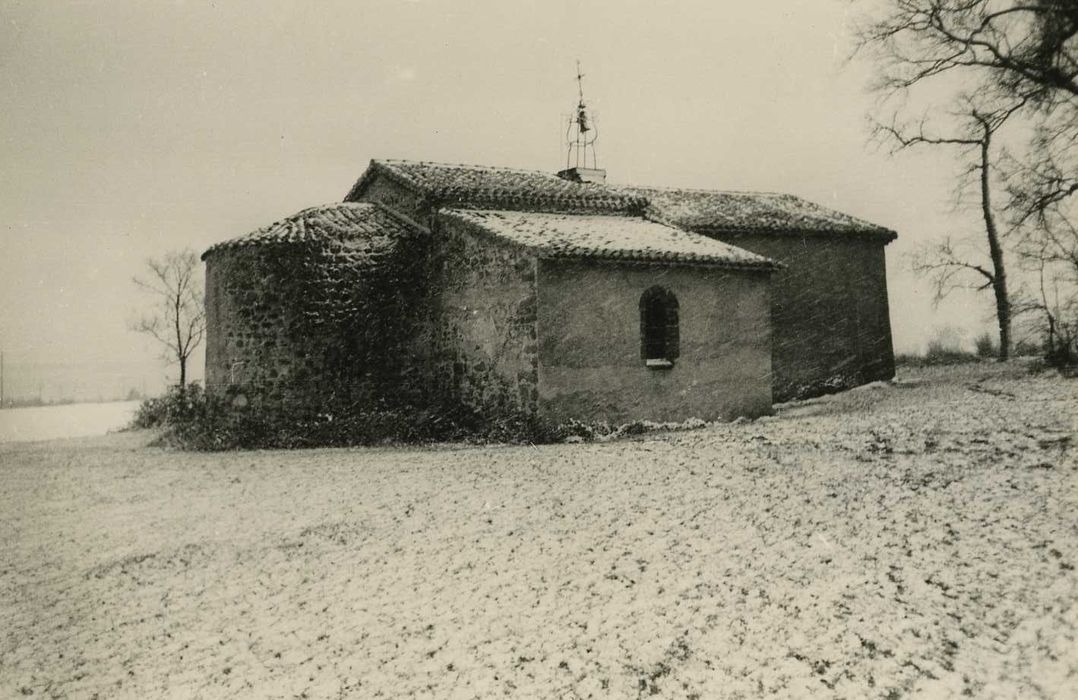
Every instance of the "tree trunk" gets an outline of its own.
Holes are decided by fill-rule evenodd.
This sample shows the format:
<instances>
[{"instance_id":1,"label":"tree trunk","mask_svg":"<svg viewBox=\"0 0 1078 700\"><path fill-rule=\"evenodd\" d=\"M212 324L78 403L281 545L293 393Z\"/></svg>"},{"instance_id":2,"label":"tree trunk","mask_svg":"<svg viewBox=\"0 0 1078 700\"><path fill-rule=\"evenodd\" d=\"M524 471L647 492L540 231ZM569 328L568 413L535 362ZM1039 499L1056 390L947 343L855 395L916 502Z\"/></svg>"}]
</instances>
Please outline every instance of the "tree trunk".
<instances>
[{"instance_id":1,"label":"tree trunk","mask_svg":"<svg viewBox=\"0 0 1078 700\"><path fill-rule=\"evenodd\" d=\"M989 173L992 130L988 124L982 121L985 136L981 141L981 164L980 168L982 209L993 270L992 286L995 297L997 319L999 331L999 360L1003 361L1009 359L1011 340L1011 311L1008 295L1004 256L991 206Z\"/></svg>"},{"instance_id":2,"label":"tree trunk","mask_svg":"<svg viewBox=\"0 0 1078 700\"><path fill-rule=\"evenodd\" d=\"M182 287L181 282L177 281L177 289L174 295L173 301L174 305L174 326L176 342L175 349L180 368L179 385L180 391L183 392L186 385L186 357L184 354L184 345L181 324Z\"/></svg>"}]
</instances>

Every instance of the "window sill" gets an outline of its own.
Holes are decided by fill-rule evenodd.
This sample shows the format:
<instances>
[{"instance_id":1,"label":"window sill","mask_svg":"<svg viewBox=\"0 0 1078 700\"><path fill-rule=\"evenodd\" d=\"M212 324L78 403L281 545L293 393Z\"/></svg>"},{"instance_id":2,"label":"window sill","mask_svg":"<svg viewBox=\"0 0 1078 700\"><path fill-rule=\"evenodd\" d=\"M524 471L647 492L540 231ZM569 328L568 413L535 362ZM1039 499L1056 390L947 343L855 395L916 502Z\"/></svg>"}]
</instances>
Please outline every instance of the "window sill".
<instances>
[{"instance_id":1,"label":"window sill","mask_svg":"<svg viewBox=\"0 0 1078 700\"><path fill-rule=\"evenodd\" d=\"M664 359L647 359L645 362L645 366L650 369L670 369L675 365L672 361Z\"/></svg>"}]
</instances>

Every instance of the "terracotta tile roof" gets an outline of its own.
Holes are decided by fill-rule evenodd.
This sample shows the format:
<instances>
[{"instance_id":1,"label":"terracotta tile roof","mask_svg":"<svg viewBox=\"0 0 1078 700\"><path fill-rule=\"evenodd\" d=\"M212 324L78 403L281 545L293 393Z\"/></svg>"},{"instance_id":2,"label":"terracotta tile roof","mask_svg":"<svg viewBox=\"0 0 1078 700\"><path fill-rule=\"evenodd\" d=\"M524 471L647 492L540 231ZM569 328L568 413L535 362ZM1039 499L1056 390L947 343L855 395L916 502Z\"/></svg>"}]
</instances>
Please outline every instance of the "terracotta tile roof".
<instances>
[{"instance_id":1,"label":"terracotta tile roof","mask_svg":"<svg viewBox=\"0 0 1078 700\"><path fill-rule=\"evenodd\" d=\"M545 257L606 259L647 262L672 262L706 264L724 267L774 269L779 266L769 259L708 237L638 217L610 215L537 213L531 212L451 209L440 212L439 216L476 227L504 241L527 248Z\"/></svg>"},{"instance_id":2,"label":"terracotta tile roof","mask_svg":"<svg viewBox=\"0 0 1078 700\"><path fill-rule=\"evenodd\" d=\"M633 187L622 187L621 190L647 199L649 215L685 228L725 231L770 231L858 233L878 234L894 238L894 231L819 205L792 195L775 193L729 192L700 190Z\"/></svg>"},{"instance_id":3,"label":"terracotta tile roof","mask_svg":"<svg viewBox=\"0 0 1078 700\"><path fill-rule=\"evenodd\" d=\"M215 251L253 245L264 245L278 243L297 243L323 241L336 241L356 248L358 253L375 257L380 253L387 252L401 237L414 235L420 228L400 215L378 204L345 202L312 207L245 235L213 245L203 253L202 260Z\"/></svg>"},{"instance_id":4,"label":"terracotta tile roof","mask_svg":"<svg viewBox=\"0 0 1078 700\"><path fill-rule=\"evenodd\" d=\"M600 212L642 212L647 202L637 195L602 185L569 181L547 172L495 167L392 160L372 160L369 168L352 189L346 200L354 199L375 175L380 173L427 196L435 206L511 209L529 208Z\"/></svg>"}]
</instances>

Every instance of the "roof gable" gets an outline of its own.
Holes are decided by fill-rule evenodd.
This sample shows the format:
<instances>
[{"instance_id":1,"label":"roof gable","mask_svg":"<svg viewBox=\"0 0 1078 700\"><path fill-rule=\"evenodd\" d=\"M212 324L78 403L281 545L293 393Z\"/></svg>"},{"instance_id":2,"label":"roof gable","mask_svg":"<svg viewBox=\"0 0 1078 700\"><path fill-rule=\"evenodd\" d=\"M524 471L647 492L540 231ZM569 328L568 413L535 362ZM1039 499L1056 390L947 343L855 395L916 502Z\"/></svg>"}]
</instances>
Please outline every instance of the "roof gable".
<instances>
[{"instance_id":1,"label":"roof gable","mask_svg":"<svg viewBox=\"0 0 1078 700\"><path fill-rule=\"evenodd\" d=\"M514 210L567 211L616 213L641 213L647 204L643 197L598 184L573 182L547 172L494 167L391 160L372 160L367 170L346 197L346 201L357 199L374 177L380 174L425 196L433 206L490 208Z\"/></svg>"},{"instance_id":2,"label":"roof gable","mask_svg":"<svg viewBox=\"0 0 1078 700\"><path fill-rule=\"evenodd\" d=\"M766 258L709 237L638 217L585 214L569 214L508 211L448 209L438 215L446 220L461 222L478 228L504 242L525 248L543 257L554 258L576 258L644 262L702 264L720 267L769 271L778 268L778 264Z\"/></svg>"}]
</instances>

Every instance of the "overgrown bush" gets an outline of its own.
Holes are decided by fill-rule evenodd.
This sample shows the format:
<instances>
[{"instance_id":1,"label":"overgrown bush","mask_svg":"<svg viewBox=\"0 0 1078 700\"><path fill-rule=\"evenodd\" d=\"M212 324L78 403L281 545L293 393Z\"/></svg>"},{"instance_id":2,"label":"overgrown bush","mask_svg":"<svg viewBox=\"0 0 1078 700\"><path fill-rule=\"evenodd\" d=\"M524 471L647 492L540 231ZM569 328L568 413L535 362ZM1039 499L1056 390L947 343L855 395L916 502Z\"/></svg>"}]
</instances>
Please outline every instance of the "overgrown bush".
<instances>
[{"instance_id":1,"label":"overgrown bush","mask_svg":"<svg viewBox=\"0 0 1078 700\"><path fill-rule=\"evenodd\" d=\"M442 441L496 442L555 442L562 436L558 429L529 416L507 411L495 416L483 415L459 403L356 401L330 396L317 412L306 412L250 398L234 388L224 392L206 392L195 383L182 391L174 387L163 397L144 400L129 427L161 429L157 443L183 449L210 450L368 445L383 443L420 443Z\"/></svg>"},{"instance_id":2,"label":"overgrown bush","mask_svg":"<svg viewBox=\"0 0 1078 700\"><path fill-rule=\"evenodd\" d=\"M1076 368L1078 368L1078 351L1073 343L1065 342L1055 342L1048 347L1045 355L1045 359L1048 365L1065 372L1068 376L1072 376Z\"/></svg>"},{"instance_id":3,"label":"overgrown bush","mask_svg":"<svg viewBox=\"0 0 1078 700\"><path fill-rule=\"evenodd\" d=\"M979 356L962 350L960 348L948 345L936 340L932 340L928 344L925 356L926 365L936 365L957 364L977 360Z\"/></svg>"},{"instance_id":4,"label":"overgrown bush","mask_svg":"<svg viewBox=\"0 0 1078 700\"><path fill-rule=\"evenodd\" d=\"M1021 338L1013 342L1011 352L1011 356L1016 358L1019 357L1044 357L1045 353L1041 344L1032 339L1026 338Z\"/></svg>"},{"instance_id":5,"label":"overgrown bush","mask_svg":"<svg viewBox=\"0 0 1078 700\"><path fill-rule=\"evenodd\" d=\"M186 395L195 397L196 402L202 393L201 386L193 382L182 391L176 386L170 387L164 396L144 399L140 404L127 428L131 429L161 428L169 422L169 415L178 415Z\"/></svg>"},{"instance_id":6,"label":"overgrown bush","mask_svg":"<svg viewBox=\"0 0 1078 700\"><path fill-rule=\"evenodd\" d=\"M132 419L125 429L148 429L157 428L164 425L165 419L164 398L147 398L142 401L136 410Z\"/></svg>"},{"instance_id":7,"label":"overgrown bush","mask_svg":"<svg viewBox=\"0 0 1078 700\"><path fill-rule=\"evenodd\" d=\"M930 341L925 355L907 354L896 354L895 359L896 364L913 367L918 367L961 364L980 361L984 358L976 354L940 345Z\"/></svg>"},{"instance_id":8,"label":"overgrown bush","mask_svg":"<svg viewBox=\"0 0 1078 700\"><path fill-rule=\"evenodd\" d=\"M230 437L235 428L235 416L230 413L228 399L207 394L198 383L192 383L183 388L171 386L164 396L146 399L141 403L128 427L132 429L163 429L159 442L196 449L220 449L232 446Z\"/></svg>"},{"instance_id":9,"label":"overgrown bush","mask_svg":"<svg viewBox=\"0 0 1078 700\"><path fill-rule=\"evenodd\" d=\"M325 447L404 443L450 442L539 444L607 440L651 431L694 428L707 424L694 419L677 425L635 421L616 426L605 422L589 423L573 420L558 426L516 411L480 412L454 401L426 402L346 401L328 395L326 404L315 413L268 407L234 389L218 393L205 391L195 383L181 391L176 387L162 397L144 401L129 427L160 429L157 444L184 449L206 451L237 449Z\"/></svg>"},{"instance_id":10,"label":"overgrown bush","mask_svg":"<svg viewBox=\"0 0 1078 700\"><path fill-rule=\"evenodd\" d=\"M986 332L978 336L974 341L975 347L975 353L977 357L984 359L998 357L999 350L991 335Z\"/></svg>"}]
</instances>

